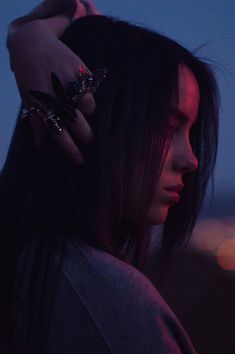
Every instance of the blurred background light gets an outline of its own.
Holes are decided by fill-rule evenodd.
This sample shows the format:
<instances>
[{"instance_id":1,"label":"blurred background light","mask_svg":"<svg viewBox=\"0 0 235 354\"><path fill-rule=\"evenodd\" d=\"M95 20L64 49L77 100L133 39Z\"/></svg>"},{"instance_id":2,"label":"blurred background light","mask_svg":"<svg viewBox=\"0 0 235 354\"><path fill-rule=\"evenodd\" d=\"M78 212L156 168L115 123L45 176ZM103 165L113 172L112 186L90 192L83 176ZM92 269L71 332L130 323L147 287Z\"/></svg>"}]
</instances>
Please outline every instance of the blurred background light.
<instances>
[{"instance_id":1,"label":"blurred background light","mask_svg":"<svg viewBox=\"0 0 235 354\"><path fill-rule=\"evenodd\" d=\"M235 238L231 239L229 239L224 241L220 246L217 252L217 260L219 264L223 269L231 271L235 271Z\"/></svg>"},{"instance_id":2,"label":"blurred background light","mask_svg":"<svg viewBox=\"0 0 235 354\"><path fill-rule=\"evenodd\" d=\"M192 244L195 248L202 252L207 252L216 257L218 263L223 269L228 270L235 270L235 218L224 218L222 219L206 219L198 222L195 228L193 233Z\"/></svg>"}]
</instances>

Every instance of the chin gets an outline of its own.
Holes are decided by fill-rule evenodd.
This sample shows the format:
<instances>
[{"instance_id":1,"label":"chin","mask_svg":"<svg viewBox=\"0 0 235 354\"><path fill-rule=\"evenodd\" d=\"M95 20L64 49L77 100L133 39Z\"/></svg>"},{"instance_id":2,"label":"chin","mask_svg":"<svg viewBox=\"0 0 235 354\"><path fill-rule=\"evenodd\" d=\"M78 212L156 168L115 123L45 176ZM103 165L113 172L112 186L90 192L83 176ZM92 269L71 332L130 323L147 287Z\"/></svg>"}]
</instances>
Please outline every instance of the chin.
<instances>
[{"instance_id":1,"label":"chin","mask_svg":"<svg viewBox=\"0 0 235 354\"><path fill-rule=\"evenodd\" d=\"M168 215L169 207L170 206L167 206L163 207L151 207L148 213L147 220L148 224L151 225L158 225L163 224L166 220Z\"/></svg>"}]
</instances>

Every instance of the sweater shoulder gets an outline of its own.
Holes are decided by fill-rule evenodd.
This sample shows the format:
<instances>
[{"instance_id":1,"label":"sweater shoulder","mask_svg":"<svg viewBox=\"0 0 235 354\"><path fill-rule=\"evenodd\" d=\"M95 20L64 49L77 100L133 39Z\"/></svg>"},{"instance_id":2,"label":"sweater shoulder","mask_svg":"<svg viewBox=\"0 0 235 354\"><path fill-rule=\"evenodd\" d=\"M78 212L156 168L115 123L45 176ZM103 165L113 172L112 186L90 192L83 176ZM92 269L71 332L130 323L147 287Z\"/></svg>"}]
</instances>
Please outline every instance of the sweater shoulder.
<instances>
[{"instance_id":1,"label":"sweater shoulder","mask_svg":"<svg viewBox=\"0 0 235 354\"><path fill-rule=\"evenodd\" d=\"M62 270L67 277L96 324L113 353L127 353L126 348L129 348L129 353L144 353L148 352L155 353L167 354L171 352L178 353L195 353L194 349L186 333L174 314L152 283L146 276L134 267L119 259L105 252L89 246L79 247L73 239L68 245L65 261L62 266Z\"/></svg>"}]
</instances>

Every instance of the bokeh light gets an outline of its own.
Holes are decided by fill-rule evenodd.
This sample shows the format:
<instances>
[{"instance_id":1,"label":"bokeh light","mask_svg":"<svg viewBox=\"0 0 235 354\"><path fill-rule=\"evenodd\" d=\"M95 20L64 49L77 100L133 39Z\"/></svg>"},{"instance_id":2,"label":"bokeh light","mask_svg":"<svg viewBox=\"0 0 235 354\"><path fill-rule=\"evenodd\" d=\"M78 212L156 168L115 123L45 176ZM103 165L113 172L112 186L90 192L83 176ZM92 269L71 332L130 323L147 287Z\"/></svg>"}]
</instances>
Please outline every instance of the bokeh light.
<instances>
[{"instance_id":1,"label":"bokeh light","mask_svg":"<svg viewBox=\"0 0 235 354\"><path fill-rule=\"evenodd\" d=\"M229 239L224 241L220 246L217 252L217 260L219 264L223 269L228 270L235 270L235 238L233 239Z\"/></svg>"},{"instance_id":2,"label":"bokeh light","mask_svg":"<svg viewBox=\"0 0 235 354\"><path fill-rule=\"evenodd\" d=\"M209 253L215 256L218 263L223 269L228 270L235 270L235 218L225 218L223 219L206 219L199 222L194 229L192 242L194 247L195 247L200 251Z\"/></svg>"},{"instance_id":3,"label":"bokeh light","mask_svg":"<svg viewBox=\"0 0 235 354\"><path fill-rule=\"evenodd\" d=\"M200 251L204 251L216 254L218 248L223 241L225 236L225 232L223 223L221 220L217 219L207 219L202 221L197 224L194 230L193 237L194 244Z\"/></svg>"}]
</instances>

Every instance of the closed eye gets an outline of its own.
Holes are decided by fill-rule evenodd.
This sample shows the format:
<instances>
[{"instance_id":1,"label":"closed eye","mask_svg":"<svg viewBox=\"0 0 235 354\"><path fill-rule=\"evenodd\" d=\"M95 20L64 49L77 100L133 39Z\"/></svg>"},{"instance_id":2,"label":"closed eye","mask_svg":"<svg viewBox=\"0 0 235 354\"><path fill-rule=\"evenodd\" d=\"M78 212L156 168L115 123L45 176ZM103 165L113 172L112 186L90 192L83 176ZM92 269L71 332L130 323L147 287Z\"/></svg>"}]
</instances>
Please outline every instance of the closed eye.
<instances>
[{"instance_id":1,"label":"closed eye","mask_svg":"<svg viewBox=\"0 0 235 354\"><path fill-rule=\"evenodd\" d=\"M182 111L181 110L173 109L172 111L172 115L173 119L177 119L180 123L185 123L183 124L191 123L191 127L192 126L196 123L197 119L197 116L192 122L192 119L186 114Z\"/></svg>"}]
</instances>

